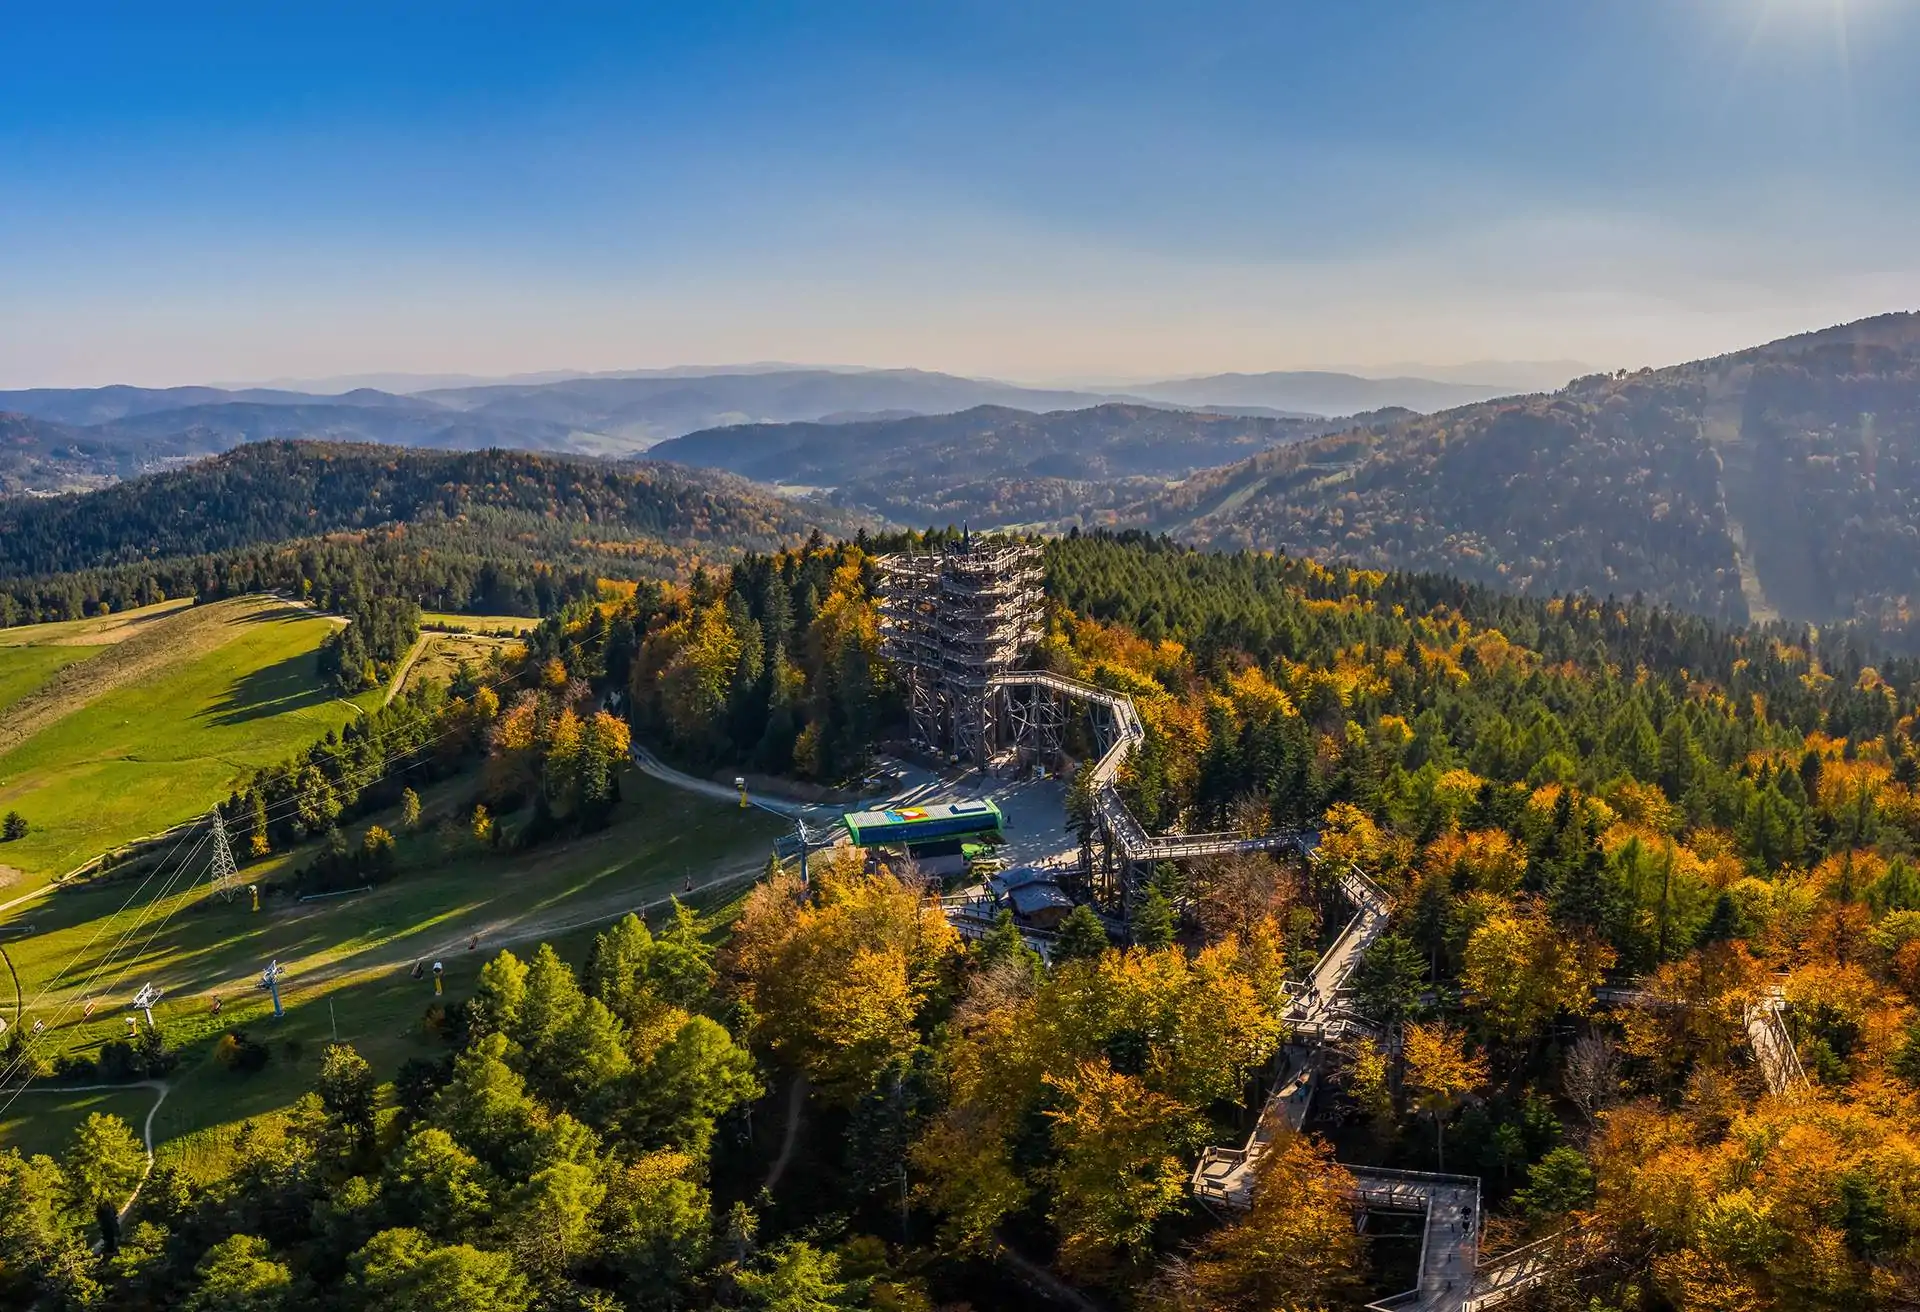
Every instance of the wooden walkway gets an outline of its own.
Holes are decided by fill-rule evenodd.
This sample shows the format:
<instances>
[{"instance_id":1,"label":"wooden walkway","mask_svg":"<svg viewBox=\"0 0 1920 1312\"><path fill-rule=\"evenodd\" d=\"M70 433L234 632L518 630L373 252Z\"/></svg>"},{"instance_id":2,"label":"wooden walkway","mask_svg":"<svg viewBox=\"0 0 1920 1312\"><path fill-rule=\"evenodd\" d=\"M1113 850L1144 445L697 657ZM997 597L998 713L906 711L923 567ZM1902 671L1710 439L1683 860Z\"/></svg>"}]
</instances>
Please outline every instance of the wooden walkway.
<instances>
[{"instance_id":1,"label":"wooden walkway","mask_svg":"<svg viewBox=\"0 0 1920 1312\"><path fill-rule=\"evenodd\" d=\"M1358 960L1387 927L1390 909L1385 893L1356 868L1346 871L1339 882L1355 913L1300 988L1292 994L1285 1014L1292 1036L1278 1058L1276 1083L1248 1140L1240 1148L1208 1147L1190 1180L1196 1198L1236 1210L1250 1205L1262 1154L1282 1131L1298 1132L1308 1117L1317 1080L1320 1050L1327 1042L1374 1029L1350 1005L1345 986ZM1356 1207L1417 1212L1425 1218L1416 1288L1369 1306L1379 1312L1479 1312L1496 1307L1545 1278L1564 1257L1558 1235L1511 1252L1483 1265L1479 1259L1480 1181L1473 1178L1350 1166ZM989 686L1041 688L1103 708L1107 712L1109 739L1100 757L1088 767L1096 820L1111 846L1128 865L1250 851L1311 850L1311 836L1304 833L1149 835L1129 812L1116 787L1120 767L1145 736L1137 710L1129 695L1040 670L996 675ZM1771 1091L1784 1095L1806 1086L1806 1078L1781 1018L1782 1001L1776 988L1745 1008L1742 1022ZM1635 1006L1663 1005L1641 989L1604 987L1596 992L1603 1004Z\"/></svg>"},{"instance_id":2,"label":"wooden walkway","mask_svg":"<svg viewBox=\"0 0 1920 1312\"><path fill-rule=\"evenodd\" d=\"M1144 728L1130 695L1046 671L1019 671L995 675L989 681L989 688L1038 688L1106 710L1110 740L1101 754L1087 769L1097 820L1123 860L1130 865L1150 865L1163 860L1190 859L1247 852L1306 850L1312 836L1301 831L1278 831L1252 836L1235 833L1149 835L1127 809L1117 790L1117 777L1129 754L1144 741Z\"/></svg>"},{"instance_id":3,"label":"wooden walkway","mask_svg":"<svg viewBox=\"0 0 1920 1312\"><path fill-rule=\"evenodd\" d=\"M1782 1096L1795 1094L1808 1088L1808 1080L1782 1016L1785 1004L1781 989L1776 984L1742 1007L1741 1025L1771 1093ZM1691 1005L1683 1001L1658 996L1646 990L1629 986L1603 986L1595 990L1596 1000L1604 1005L1643 1008L1678 1008Z\"/></svg>"},{"instance_id":4,"label":"wooden walkway","mask_svg":"<svg viewBox=\"0 0 1920 1312\"><path fill-rule=\"evenodd\" d=\"M1355 868L1341 876L1340 885L1355 912L1288 1005L1286 1014L1294 1039L1282 1052L1279 1077L1250 1138L1239 1148L1209 1147L1191 1177L1193 1191L1200 1199L1237 1210L1250 1205L1264 1150L1284 1130L1297 1133L1310 1111L1321 1047L1329 1041L1373 1029L1350 1005L1346 985L1356 964L1387 927L1391 908L1383 890ZM1480 1184L1478 1178L1367 1167L1349 1167L1355 1206L1371 1210L1412 1212L1425 1217L1416 1287L1370 1306L1378 1312L1474 1312L1498 1305L1541 1280L1554 1266L1537 1254L1519 1264L1504 1258L1483 1266L1479 1260Z\"/></svg>"}]
</instances>

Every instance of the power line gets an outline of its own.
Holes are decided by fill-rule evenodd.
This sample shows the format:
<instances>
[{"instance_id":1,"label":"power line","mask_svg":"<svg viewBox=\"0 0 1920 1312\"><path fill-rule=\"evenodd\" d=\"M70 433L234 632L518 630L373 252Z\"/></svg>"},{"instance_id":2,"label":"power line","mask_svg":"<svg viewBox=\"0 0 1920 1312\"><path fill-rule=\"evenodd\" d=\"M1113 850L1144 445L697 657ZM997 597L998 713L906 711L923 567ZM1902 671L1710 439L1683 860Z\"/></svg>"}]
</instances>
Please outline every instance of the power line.
<instances>
[{"instance_id":1,"label":"power line","mask_svg":"<svg viewBox=\"0 0 1920 1312\"><path fill-rule=\"evenodd\" d=\"M96 967L86 983L68 997L49 1023L41 1022L6 1069L0 1072L0 1088L25 1064L44 1034L51 1034L73 1007L74 1000L94 991L94 985L160 902L169 896L182 873L211 836L217 842L213 871L217 889L221 854L231 866L231 848L226 844L224 827L217 805L212 811L210 827L136 918L134 923ZM177 853L194 829L185 830L166 856L149 872L126 901L102 923L85 945L36 994L33 1005L37 1007L55 985L98 940ZM388 772L395 762L433 747L468 728L457 724L418 744L391 755L360 770L344 772L341 779L329 782L340 785L355 773L365 775L363 781L347 785L358 792ZM117 987L134 961L144 958L155 939L179 908L177 904L155 925L136 956L127 960L108 988ZM492 682L475 685L477 690L500 691L534 669L530 660L516 670ZM292 796L263 810L298 811L300 800ZM407 726L396 726L382 734L369 737L361 742L391 739L407 731ZM31 1081L31 1076L0 1107L1 1116ZM579 652L584 644L576 639L567 644L570 651Z\"/></svg>"},{"instance_id":2,"label":"power line","mask_svg":"<svg viewBox=\"0 0 1920 1312\"><path fill-rule=\"evenodd\" d=\"M94 969L86 981L70 994L55 1013L51 1022L38 1029L22 1046L15 1058L0 1075L0 1087L25 1065L43 1035L52 1032L72 1009L75 999L93 993L100 977L113 962L160 901L169 896L181 875L190 865L206 841L204 833L183 861L179 862L154 898L145 905L131 926ZM97 941L108 925L130 906L134 898L165 866L164 860L142 882L133 896L103 924L86 946L76 953L63 970L51 978L36 996L35 1006L51 991L54 982L71 969L74 962ZM158 931L158 926L142 948L143 953L151 944ZM116 986L128 967L124 966L113 982ZM0 1104L0 1114L4 1114L5 1107L10 1106L12 1098L5 1104ZM184 834L174 851L186 840ZM22 1083L23 1090L30 1078ZM171 919L170 911L166 918Z\"/></svg>"},{"instance_id":3,"label":"power line","mask_svg":"<svg viewBox=\"0 0 1920 1312\"><path fill-rule=\"evenodd\" d=\"M215 847L209 874L210 890L227 902L231 902L237 877L237 870L223 819L217 805L210 813L213 840Z\"/></svg>"},{"instance_id":4,"label":"power line","mask_svg":"<svg viewBox=\"0 0 1920 1312\"><path fill-rule=\"evenodd\" d=\"M71 970L84 954L90 950L115 919L127 910L143 890L173 857L193 831L189 829L182 833L168 853L147 875L117 910L103 920L87 943L77 950L64 967L49 978L48 982L35 997L32 1005L37 1006L58 980Z\"/></svg>"}]
</instances>

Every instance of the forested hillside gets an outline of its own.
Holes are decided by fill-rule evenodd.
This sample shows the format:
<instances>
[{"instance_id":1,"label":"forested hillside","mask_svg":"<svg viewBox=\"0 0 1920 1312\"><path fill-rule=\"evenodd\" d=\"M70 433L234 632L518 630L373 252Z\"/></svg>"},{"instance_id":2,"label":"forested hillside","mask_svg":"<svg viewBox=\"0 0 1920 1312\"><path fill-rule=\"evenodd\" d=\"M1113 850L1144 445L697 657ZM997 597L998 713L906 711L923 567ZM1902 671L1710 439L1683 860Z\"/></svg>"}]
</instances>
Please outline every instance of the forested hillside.
<instances>
[{"instance_id":1,"label":"forested hillside","mask_svg":"<svg viewBox=\"0 0 1920 1312\"><path fill-rule=\"evenodd\" d=\"M608 929L578 970L550 951L499 954L472 990L425 1013L445 1059L408 1062L386 1108L376 1072L344 1045L319 1056L315 1097L241 1132L217 1176L158 1172L122 1224L91 1206L139 1175L132 1134L98 1117L60 1160L0 1154L0 1294L27 1302L209 1307L246 1289L257 1306L925 1309L1014 1305L1024 1294L994 1264L1091 1289L1114 1307L1173 1312L1352 1306L1404 1287L1419 1236L1353 1223L1350 1165L1477 1176L1487 1253L1548 1240L1541 1307L1907 1307L1920 1265L1920 742L1920 664L1871 661L1842 634L1724 627L1680 612L1574 596L1530 600L1454 581L1254 554L1207 555L1162 539L1078 535L1048 544L1045 667L1131 693L1147 732L1120 779L1129 806L1152 830L1310 822L1322 832L1317 865L1248 855L1155 870L1119 948L1092 914L1076 911L1043 964L1010 925L965 945L915 884L821 853L807 887L785 870L754 891L719 952L689 916ZM575 712L624 683L644 739L687 757L843 777L898 719L897 695L878 653L868 548L818 542L570 612L531 637L542 685L505 704L480 687L435 692L453 756L485 758L484 778L564 817L593 802L580 780L625 743L614 717ZM1246 1135L1292 991L1349 914L1327 875L1352 863L1384 889L1392 920L1350 979L1351 1007L1377 1026L1328 1049L1310 1119L1267 1149L1249 1212L1215 1217L1187 1187L1201 1149ZM276 846L360 803L350 763L412 716L411 742L439 733L411 701L256 782L228 808L247 846ZM1776 1095L1752 1054L1747 1018L1772 999L1806 1082ZM751 1151L753 1122L801 1126L771 1166Z\"/></svg>"},{"instance_id":2,"label":"forested hillside","mask_svg":"<svg viewBox=\"0 0 1920 1312\"><path fill-rule=\"evenodd\" d=\"M55 619L183 595L217 595L270 587L328 596L354 591L393 592L442 609L473 606L517 613L549 609L563 596L592 594L594 579L654 577L803 538L819 524L845 529L849 521L827 507L810 512L723 475L511 452L440 453L340 444L262 443L183 469L76 496L0 501L0 622Z\"/></svg>"},{"instance_id":3,"label":"forested hillside","mask_svg":"<svg viewBox=\"0 0 1920 1312\"><path fill-rule=\"evenodd\" d=\"M1386 1028L1339 1050L1307 1137L1280 1141L1251 1215L1207 1232L1184 1188L1200 1145L1236 1140L1221 1107L1276 1042L1270 971L1297 976L1345 915L1312 876L1259 858L1163 869L1155 878L1161 920L1137 919L1131 951L1064 939L1051 971L1028 975L1010 938L946 956L964 980L957 1003L931 985L862 1057L837 1040L875 967L846 956L830 923L875 891L817 892L821 908L796 921L773 896L746 921L736 967L762 1043L855 1113L844 1138L843 1209L877 1219L889 1201L869 1162L873 1103L893 1106L939 1255L989 1251L1009 1233L1029 1236L1062 1272L1130 1306L1172 1309L1351 1306L1375 1279L1340 1196L1346 1176L1314 1137L1332 1135L1344 1161L1479 1175L1495 1248L1582 1227L1549 1294L1560 1305L1717 1307L1729 1288L1752 1306L1815 1306L1838 1290L1870 1307L1909 1285L1920 1219L1903 1201L1920 1182L1920 878L1911 857L1920 835L1920 666L1870 663L1845 638L1725 628L1680 613L1574 597L1528 600L1447 580L1087 536L1049 544L1049 588L1057 607L1042 663L1133 694L1148 736L1121 776L1129 807L1154 830L1315 823L1331 862L1354 861L1388 888L1395 925L1355 977L1355 1008ZM875 652L862 555L845 549L784 557L651 613L630 678L645 734L692 754L774 766L790 738L795 769L832 775L862 762L820 753L898 712ZM1747 1046L1742 1010L1774 984L1811 1089L1796 1100L1770 1097ZM779 645L791 586L812 573L821 615ZM1657 1003L1609 1014L1594 992L1603 981L1641 981ZM1753 1211L1766 1215L1767 1243L1729 1245L1726 1229ZM763 687L778 690L779 742L756 741ZM788 653L838 654L802 669ZM909 954L906 979L936 975Z\"/></svg>"},{"instance_id":4,"label":"forested hillside","mask_svg":"<svg viewBox=\"0 0 1920 1312\"><path fill-rule=\"evenodd\" d=\"M1149 406L1111 404L1039 414L986 405L954 414L831 424L746 425L695 433L660 444L649 454L661 460L732 471L764 482L831 489L836 502L905 523L1047 523L1076 517L1088 509L1150 494L1167 480L1325 430L1323 421L1168 410Z\"/></svg>"},{"instance_id":5,"label":"forested hillside","mask_svg":"<svg viewBox=\"0 0 1920 1312\"><path fill-rule=\"evenodd\" d=\"M1143 502L1121 517L1211 545L1274 548L1382 565L1447 571L1541 595L1568 589L1649 597L1726 618L1867 619L1897 634L1911 633L1911 601L1920 591L1920 316L1897 314L1694 364L1581 379L1559 394L1483 404L1388 425L1375 425L1268 452L1197 476L1169 495Z\"/></svg>"}]
</instances>

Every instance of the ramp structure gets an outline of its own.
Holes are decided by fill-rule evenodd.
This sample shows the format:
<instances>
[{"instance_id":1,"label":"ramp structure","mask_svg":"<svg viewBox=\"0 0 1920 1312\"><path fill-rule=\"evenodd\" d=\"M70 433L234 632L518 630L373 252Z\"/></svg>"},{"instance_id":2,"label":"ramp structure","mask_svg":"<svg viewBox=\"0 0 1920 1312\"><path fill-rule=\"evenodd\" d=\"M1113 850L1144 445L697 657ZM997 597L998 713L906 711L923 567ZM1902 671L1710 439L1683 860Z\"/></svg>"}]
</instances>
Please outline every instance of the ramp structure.
<instances>
[{"instance_id":1,"label":"ramp structure","mask_svg":"<svg viewBox=\"0 0 1920 1312\"><path fill-rule=\"evenodd\" d=\"M1376 1027L1353 1008L1347 981L1363 954L1386 929L1391 908L1383 889L1352 867L1340 876L1340 888L1354 909L1351 918L1291 998L1285 1014L1292 1035L1278 1058L1278 1076L1254 1130L1242 1147L1208 1147L1191 1177L1195 1196L1212 1205L1239 1211L1251 1204L1262 1156L1280 1134L1300 1131L1309 1114L1320 1071L1320 1057L1326 1042L1375 1032ZM1378 1312L1461 1312L1494 1307L1544 1279L1555 1267L1556 1249L1535 1244L1482 1265L1479 1259L1480 1183L1477 1177L1349 1166L1355 1208L1373 1211L1416 1213L1424 1218L1416 1288L1371 1305Z\"/></svg>"},{"instance_id":2,"label":"ramp structure","mask_svg":"<svg viewBox=\"0 0 1920 1312\"><path fill-rule=\"evenodd\" d=\"M925 749L985 766L1005 752L1024 754L1029 761L1058 758L1071 706L1086 712L1100 752L1085 766L1094 810L1097 868L1088 872L1124 912L1140 879L1155 864L1242 852L1310 850L1315 836L1303 831L1150 835L1129 812L1116 786L1121 767L1146 736L1131 696L1048 671L1019 669L1044 631L1044 595L1039 544L995 537L970 538L927 553L905 553L879 557L882 651L905 687L913 737Z\"/></svg>"}]
</instances>

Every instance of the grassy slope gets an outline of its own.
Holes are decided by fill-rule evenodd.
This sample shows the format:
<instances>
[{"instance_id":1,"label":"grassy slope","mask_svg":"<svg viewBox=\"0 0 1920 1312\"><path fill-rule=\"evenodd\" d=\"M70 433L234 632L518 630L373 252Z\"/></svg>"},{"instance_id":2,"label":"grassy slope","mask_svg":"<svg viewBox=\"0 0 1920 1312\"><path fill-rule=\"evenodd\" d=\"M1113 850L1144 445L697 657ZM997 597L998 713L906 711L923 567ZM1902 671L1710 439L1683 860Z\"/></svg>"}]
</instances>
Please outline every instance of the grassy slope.
<instances>
[{"instance_id":1,"label":"grassy slope","mask_svg":"<svg viewBox=\"0 0 1920 1312\"><path fill-rule=\"evenodd\" d=\"M67 1148L75 1130L91 1113L117 1114L138 1135L155 1100L155 1091L140 1086L127 1089L83 1092L46 1090L23 1095L5 1112L0 1114L0 1144L17 1148L29 1155L40 1153L57 1156Z\"/></svg>"},{"instance_id":2,"label":"grassy slope","mask_svg":"<svg viewBox=\"0 0 1920 1312\"><path fill-rule=\"evenodd\" d=\"M90 1051L125 1032L125 997L149 979L169 990L155 1016L185 1059L155 1126L157 1139L183 1139L175 1150L193 1156L220 1149L220 1128L283 1108L308 1089L332 1027L362 1051L386 1080L407 1056L442 1052L419 1023L432 998L431 981L411 979L407 965L417 956L445 956L449 998L464 996L478 967L499 945L530 932L583 953L595 923L680 890L689 873L700 883L719 873L757 869L780 825L768 817L679 793L631 773L612 827L586 838L524 854L486 852L436 832L433 819L465 809L459 780L429 796L423 833L400 840L398 877L371 893L292 906L271 898L262 912L207 901L200 886L177 890L134 930L150 891L119 915L134 889L112 886L65 891L33 913L37 934L11 946L30 1003L47 992L38 1010L51 1021L61 998L97 993L103 1001L92 1022L66 1017L56 1051ZM58 1140L89 1110L50 1094L25 1095L0 1117L0 1142ZM276 1043L274 1064L256 1075L231 1074L209 1060L214 1039L237 1023ZM267 1020L268 1000L256 987L258 971L271 956L288 965L287 1019L277 1025ZM304 851L249 866L243 874L259 880L307 859ZM17 1116L30 1097L40 1102L29 1129ZM126 949L87 983L130 930ZM209 1011L215 993L224 1001L220 1018ZM481 934L480 950L466 950L469 935Z\"/></svg>"},{"instance_id":3,"label":"grassy slope","mask_svg":"<svg viewBox=\"0 0 1920 1312\"><path fill-rule=\"evenodd\" d=\"M52 675L65 666L94 655L100 647L75 645L20 645L16 646L0 646L0 710L10 705L45 684Z\"/></svg>"},{"instance_id":4,"label":"grassy slope","mask_svg":"<svg viewBox=\"0 0 1920 1312\"><path fill-rule=\"evenodd\" d=\"M181 598L100 617L0 628L0 647L39 646L79 643L84 645L111 644L129 637L147 624L189 608L193 603L191 598Z\"/></svg>"},{"instance_id":5,"label":"grassy slope","mask_svg":"<svg viewBox=\"0 0 1920 1312\"><path fill-rule=\"evenodd\" d=\"M12 896L45 882L105 848L186 819L221 798L252 768L284 758L358 713L317 684L313 654L332 623L322 618L274 612L228 627L218 648L180 661L56 720L0 759L0 808L20 810L34 827L27 838L4 847L4 862L25 872L9 891ZM36 646L0 653L0 666L31 651L85 652L85 648Z\"/></svg>"},{"instance_id":6,"label":"grassy slope","mask_svg":"<svg viewBox=\"0 0 1920 1312\"><path fill-rule=\"evenodd\" d=\"M489 662L493 655L519 649L521 645L513 639L472 634L423 631L424 649L407 673L400 691L417 684L430 681L449 682L454 679L462 662L467 663L482 679L490 679Z\"/></svg>"}]
</instances>

